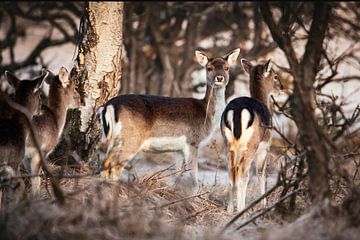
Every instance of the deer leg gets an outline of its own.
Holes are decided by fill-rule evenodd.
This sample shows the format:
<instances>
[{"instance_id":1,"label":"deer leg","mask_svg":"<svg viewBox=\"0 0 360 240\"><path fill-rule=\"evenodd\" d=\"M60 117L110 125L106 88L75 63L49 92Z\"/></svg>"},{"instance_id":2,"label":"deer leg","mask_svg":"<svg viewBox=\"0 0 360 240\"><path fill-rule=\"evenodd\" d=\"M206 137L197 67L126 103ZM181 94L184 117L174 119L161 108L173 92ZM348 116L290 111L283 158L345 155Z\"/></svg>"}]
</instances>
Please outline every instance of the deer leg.
<instances>
[{"instance_id":1,"label":"deer leg","mask_svg":"<svg viewBox=\"0 0 360 240\"><path fill-rule=\"evenodd\" d=\"M261 195L265 194L266 188L266 174L267 160L266 158L269 144L264 142L261 142L259 145L256 156L255 163L257 174L260 191ZM262 206L265 207L266 207L266 199L265 197L262 201Z\"/></svg>"},{"instance_id":2,"label":"deer leg","mask_svg":"<svg viewBox=\"0 0 360 240\"><path fill-rule=\"evenodd\" d=\"M179 159L176 160L176 170L180 172L180 175L182 175L182 171L185 170L187 163L187 162L189 158L189 149L187 145L186 146L185 145L181 151L183 155L183 157Z\"/></svg>"},{"instance_id":3,"label":"deer leg","mask_svg":"<svg viewBox=\"0 0 360 240\"><path fill-rule=\"evenodd\" d=\"M130 160L135 156L137 152L125 152L121 151L119 154L115 154L116 157L114 158L117 160L112 161L112 163L110 169L111 169L110 174L110 179L115 180L119 180L121 177L122 172L125 167Z\"/></svg>"},{"instance_id":4,"label":"deer leg","mask_svg":"<svg viewBox=\"0 0 360 240\"><path fill-rule=\"evenodd\" d=\"M229 196L229 200L227 208L228 213L233 213L234 209L234 200L233 198L235 194L235 181L237 172L236 170L235 163L236 155L236 151L229 150L227 151L228 155L228 161L229 183L228 190Z\"/></svg>"},{"instance_id":5,"label":"deer leg","mask_svg":"<svg viewBox=\"0 0 360 240\"><path fill-rule=\"evenodd\" d=\"M100 144L99 154L99 158L101 163L101 176L106 180L112 178L112 172L115 160L117 159L117 156L119 148L119 144L117 140L118 138L114 139L102 139L102 141Z\"/></svg>"},{"instance_id":6,"label":"deer leg","mask_svg":"<svg viewBox=\"0 0 360 240\"><path fill-rule=\"evenodd\" d=\"M125 167L129 161L133 159L136 154L143 148L142 144L144 143L144 140L136 135L130 136L129 137L129 133L126 138L121 136L115 139L114 146L112 150L113 155L112 158L110 169L110 178L114 180L119 180L121 177L122 172ZM128 130L124 128L124 132Z\"/></svg>"},{"instance_id":7,"label":"deer leg","mask_svg":"<svg viewBox=\"0 0 360 240\"><path fill-rule=\"evenodd\" d=\"M182 151L183 155L183 158L182 167L179 166L181 166L181 162L177 162L177 166L181 168L179 170L181 170L179 176L175 181L175 185L186 187L189 192L194 193L198 190L198 173L197 154L198 148L185 144L181 151ZM190 173L185 172L187 173L182 172L185 170L190 171Z\"/></svg>"},{"instance_id":8,"label":"deer leg","mask_svg":"<svg viewBox=\"0 0 360 240\"><path fill-rule=\"evenodd\" d=\"M39 154L37 152L33 154L31 161L31 174L36 175L38 175L39 174L41 169L40 158ZM31 178L31 185L32 193L35 195L39 193L40 192L41 180L40 176L35 176Z\"/></svg>"},{"instance_id":9,"label":"deer leg","mask_svg":"<svg viewBox=\"0 0 360 240\"><path fill-rule=\"evenodd\" d=\"M30 147L25 151L25 156L22 162L22 163L27 171L27 172L32 174L33 175L37 175L40 173L41 167L41 160L39 155L37 149L33 148L34 147ZM31 179L31 191L34 196L40 192L41 181L41 178L38 176L32 176Z\"/></svg>"},{"instance_id":10,"label":"deer leg","mask_svg":"<svg viewBox=\"0 0 360 240\"><path fill-rule=\"evenodd\" d=\"M249 180L249 171L253 157L250 151L246 151L242 157L240 159L236 167L236 178L235 178L237 193L237 211L240 211L244 209L246 205L246 200L247 188Z\"/></svg>"},{"instance_id":11,"label":"deer leg","mask_svg":"<svg viewBox=\"0 0 360 240\"><path fill-rule=\"evenodd\" d=\"M198 158L197 160L198 152L198 148L190 146L189 149L189 161L190 161L192 185L194 189L194 190L198 190L199 185L198 182Z\"/></svg>"}]
</instances>

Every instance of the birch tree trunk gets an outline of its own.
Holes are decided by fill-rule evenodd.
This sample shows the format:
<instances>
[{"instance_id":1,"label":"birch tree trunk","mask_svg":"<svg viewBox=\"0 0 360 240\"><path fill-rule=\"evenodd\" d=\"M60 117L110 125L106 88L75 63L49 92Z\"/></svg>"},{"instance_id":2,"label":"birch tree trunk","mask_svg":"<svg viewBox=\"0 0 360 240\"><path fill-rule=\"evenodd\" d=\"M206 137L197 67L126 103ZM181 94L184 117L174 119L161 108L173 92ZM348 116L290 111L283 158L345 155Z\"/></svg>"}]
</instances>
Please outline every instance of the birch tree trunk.
<instances>
[{"instance_id":1,"label":"birch tree trunk","mask_svg":"<svg viewBox=\"0 0 360 240\"><path fill-rule=\"evenodd\" d=\"M81 110L81 131L85 132L93 115L94 109L106 102L111 97L117 95L120 89L121 67L122 34L123 18L123 2L89 2L88 10L87 31L80 47L78 61L78 68L86 77L87 81L84 82L84 88L86 103L86 107Z\"/></svg>"},{"instance_id":2,"label":"birch tree trunk","mask_svg":"<svg viewBox=\"0 0 360 240\"><path fill-rule=\"evenodd\" d=\"M79 81L79 89L83 94L86 104L81 110L72 114L72 119L73 125L70 130L71 145L76 147L77 152L81 155L84 160L88 159L96 142L95 140L99 133L96 114L96 109L112 97L119 94L121 84L120 80L122 71L121 64L123 37L123 2L89 2L86 13L81 22L80 27L81 35L83 37L78 49L78 54L72 74L76 74L75 78Z\"/></svg>"}]
</instances>

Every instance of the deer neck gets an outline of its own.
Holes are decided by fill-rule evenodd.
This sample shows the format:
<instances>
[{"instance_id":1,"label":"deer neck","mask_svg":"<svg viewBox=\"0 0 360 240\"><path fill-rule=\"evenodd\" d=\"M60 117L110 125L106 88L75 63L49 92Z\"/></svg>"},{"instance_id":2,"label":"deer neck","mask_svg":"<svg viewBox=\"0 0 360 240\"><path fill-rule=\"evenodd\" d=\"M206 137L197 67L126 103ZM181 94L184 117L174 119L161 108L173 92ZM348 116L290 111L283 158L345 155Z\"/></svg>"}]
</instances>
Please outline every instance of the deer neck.
<instances>
[{"instance_id":1,"label":"deer neck","mask_svg":"<svg viewBox=\"0 0 360 240\"><path fill-rule=\"evenodd\" d=\"M221 118L222 112L224 110L225 106L225 87L217 88L212 88L211 86L207 85L205 97L202 100L205 105L206 117L204 121L204 122L209 124L210 122L211 126L209 129L214 130L219 126Z\"/></svg>"},{"instance_id":2,"label":"deer neck","mask_svg":"<svg viewBox=\"0 0 360 240\"><path fill-rule=\"evenodd\" d=\"M269 108L269 92L264 84L264 81L261 79L256 78L250 80L250 91L251 97L256 99L265 105L265 106Z\"/></svg>"},{"instance_id":3,"label":"deer neck","mask_svg":"<svg viewBox=\"0 0 360 240\"><path fill-rule=\"evenodd\" d=\"M65 123L66 119L66 116L68 108L63 102L64 102L64 99L62 99L59 97L58 97L54 99L49 99L49 108L53 114L54 119L58 130L58 137L60 137L64 128Z\"/></svg>"}]
</instances>

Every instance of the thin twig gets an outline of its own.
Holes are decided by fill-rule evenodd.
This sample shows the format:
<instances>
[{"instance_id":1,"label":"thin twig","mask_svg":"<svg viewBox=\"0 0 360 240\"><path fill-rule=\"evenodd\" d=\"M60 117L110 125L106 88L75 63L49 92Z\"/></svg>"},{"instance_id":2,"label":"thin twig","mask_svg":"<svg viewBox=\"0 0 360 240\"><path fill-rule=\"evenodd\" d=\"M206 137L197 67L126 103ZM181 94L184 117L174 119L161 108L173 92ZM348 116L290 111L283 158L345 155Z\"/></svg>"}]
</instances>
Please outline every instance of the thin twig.
<instances>
[{"instance_id":1,"label":"thin twig","mask_svg":"<svg viewBox=\"0 0 360 240\"><path fill-rule=\"evenodd\" d=\"M220 235L231 225L239 218L250 209L258 203L263 199L267 197L268 196L279 187L281 186L281 183L278 179L277 184L276 184L269 190L264 194L254 201L247 207L232 218L225 226L222 230L221 229Z\"/></svg>"},{"instance_id":2,"label":"thin twig","mask_svg":"<svg viewBox=\"0 0 360 240\"><path fill-rule=\"evenodd\" d=\"M271 206L266 208L261 212L257 214L245 222L243 223L234 230L235 231L237 231L243 227L247 225L256 219L268 212L282 202L293 195L301 191L304 191L304 189L300 189L300 188L292 192L279 199L278 201Z\"/></svg>"},{"instance_id":3,"label":"thin twig","mask_svg":"<svg viewBox=\"0 0 360 240\"><path fill-rule=\"evenodd\" d=\"M279 187L283 185L284 182L285 184L288 179L284 179L280 180L281 179L280 174L279 174L277 182L273 187L257 199L254 201L246 208L240 212L229 221L222 230L221 229L220 235L232 224L245 213L258 203L263 199L270 195L273 192ZM303 179L306 175L303 175L296 179L291 183L286 186L289 188L293 186Z\"/></svg>"},{"instance_id":4,"label":"thin twig","mask_svg":"<svg viewBox=\"0 0 360 240\"><path fill-rule=\"evenodd\" d=\"M206 124L208 113L210 102L213 95L213 93L214 85L211 85L211 88L208 101L207 100L206 113L204 122L204 126Z\"/></svg>"},{"instance_id":5,"label":"thin twig","mask_svg":"<svg viewBox=\"0 0 360 240\"><path fill-rule=\"evenodd\" d=\"M204 195L209 193L209 191L206 191L206 192L195 195L190 196L183 198L173 201L170 202L160 206L156 206L149 209L149 210L153 210L163 208L180 202L188 200L194 198Z\"/></svg>"}]
</instances>

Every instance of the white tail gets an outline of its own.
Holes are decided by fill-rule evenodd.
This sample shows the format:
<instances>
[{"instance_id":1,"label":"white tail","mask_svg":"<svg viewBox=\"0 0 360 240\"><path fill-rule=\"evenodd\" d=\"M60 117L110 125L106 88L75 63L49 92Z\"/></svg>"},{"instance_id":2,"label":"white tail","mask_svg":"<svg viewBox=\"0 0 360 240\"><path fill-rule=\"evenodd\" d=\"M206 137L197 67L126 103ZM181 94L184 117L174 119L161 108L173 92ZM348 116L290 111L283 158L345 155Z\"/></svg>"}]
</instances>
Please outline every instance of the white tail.
<instances>
[{"instance_id":1,"label":"white tail","mask_svg":"<svg viewBox=\"0 0 360 240\"><path fill-rule=\"evenodd\" d=\"M62 67L57 77L52 74L45 80L50 86L49 91L48 106L43 105L41 114L34 116L32 121L35 133L40 144L42 153L45 158L54 150L60 139L65 123L67 112L68 109L77 108L84 105L84 102L81 98L77 90L75 81L70 79L69 78L69 74L66 68ZM40 170L40 157L37 150L35 148L34 143L30 137L26 143L25 156L23 162L27 170L33 174L39 174ZM34 177L31 179L32 189L32 193L37 193L40 189L40 177Z\"/></svg>"},{"instance_id":2,"label":"white tail","mask_svg":"<svg viewBox=\"0 0 360 240\"><path fill-rule=\"evenodd\" d=\"M246 73L250 74L250 88L251 98L247 97L240 97L233 100L226 106L221 119L221 129L227 152L229 176L229 196L228 211L233 213L234 209L233 199L236 192L237 202L237 210L240 211L245 208L246 192L249 179L249 171L252 161L255 161L255 165L259 180L261 194L265 194L266 180L266 157L271 139L271 115L269 109L269 95L280 83L275 72L271 68L271 63L270 59L267 63L254 66L247 60L241 59L242 65ZM266 205L265 198L262 205Z\"/></svg>"},{"instance_id":3,"label":"white tail","mask_svg":"<svg viewBox=\"0 0 360 240\"><path fill-rule=\"evenodd\" d=\"M124 167L140 150L158 152L175 151L182 152L184 156L184 162L178 166L185 164L191 168L192 180L192 186L197 187L198 174L197 157L199 147L205 146L215 129L219 126L221 114L225 106L225 88L229 79L229 67L236 62L240 49L236 49L226 56L209 59L203 52L197 51L195 53L198 63L206 68L207 86L205 97L201 100L190 98L180 98L157 96L128 94L115 97L98 109L98 116L100 121L102 132L100 151L100 159L103 173L105 178L119 178Z\"/></svg>"},{"instance_id":4,"label":"white tail","mask_svg":"<svg viewBox=\"0 0 360 240\"><path fill-rule=\"evenodd\" d=\"M18 172L18 169L25 152L25 144L28 133L26 122L22 115L10 107L5 100L1 96L5 93L0 92L0 160L1 158L0 167L0 177L12 176ZM32 80L20 80L15 75L10 72L6 71L5 74L7 80L15 90L14 101L18 104L24 106L33 115L39 107L39 101L41 92L40 88L43 81L47 76L46 72L42 70L42 75ZM3 196L1 188L0 207L1 205L1 199L4 197L11 202L8 196ZM6 189L6 183L2 182L0 184L5 188L5 192L9 193ZM23 182L18 182L19 186L23 185ZM9 181L12 185L14 185L14 181ZM11 186L10 188L11 192L13 189Z\"/></svg>"}]
</instances>

